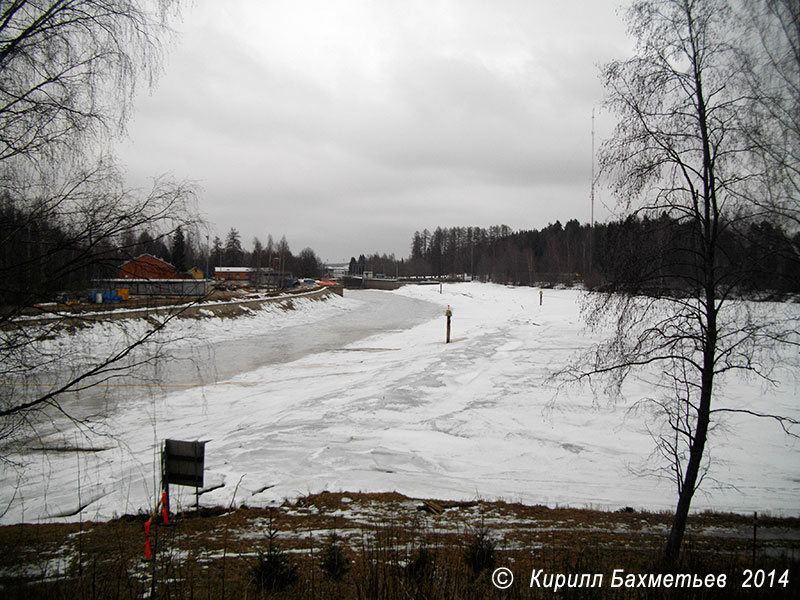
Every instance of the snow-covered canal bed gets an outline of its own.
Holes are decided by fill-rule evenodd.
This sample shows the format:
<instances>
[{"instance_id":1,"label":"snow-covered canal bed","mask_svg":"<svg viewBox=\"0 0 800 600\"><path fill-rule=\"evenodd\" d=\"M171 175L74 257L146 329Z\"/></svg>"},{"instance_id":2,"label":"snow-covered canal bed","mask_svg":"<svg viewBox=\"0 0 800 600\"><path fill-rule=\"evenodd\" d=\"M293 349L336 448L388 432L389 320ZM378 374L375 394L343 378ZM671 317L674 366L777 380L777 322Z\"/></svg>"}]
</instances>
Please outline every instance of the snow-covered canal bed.
<instances>
[{"instance_id":1,"label":"snow-covered canal bed","mask_svg":"<svg viewBox=\"0 0 800 600\"><path fill-rule=\"evenodd\" d=\"M0 483L0 507L8 507L2 522L37 522L73 512L83 505L82 519L106 517L152 507L159 442L165 438L207 440L205 486L214 489L201 495L201 503L263 505L322 490L397 491L411 496L450 499L503 499L527 503L616 509L624 506L672 510L675 492L671 483L635 474L654 447L639 415L628 413L627 407L653 391L646 374L626 387L627 400L613 404L581 387L558 392L546 378L593 341L584 334L578 306L578 290L545 290L541 307L538 289L468 283L439 286L406 286L394 292L357 292L317 307L321 312L274 313L248 326L200 321L220 360L217 380L201 377L150 393L134 386L124 402L115 402L107 427L109 436L92 439L96 451L29 453L11 458L25 463L23 470L4 466ZM713 433L711 443L712 469L694 503L695 510L756 511L800 515L800 441L785 435L774 422L733 415ZM756 380L735 381L718 395L718 402L757 403L760 411L773 410L799 418L797 379L787 372L781 386L769 389ZM324 334L326 322L349 318L383 331L369 337ZM253 353L252 345L289 344L294 353L278 352L243 369L221 366ZM173 502L194 503L193 489L173 487ZM446 305L453 306L452 344L444 344ZM396 318L408 297L416 300L413 317ZM302 344L298 336L319 337L319 345ZM380 297L380 310L369 309L371 298ZM286 319L300 319L289 328L278 325ZM87 447L88 441L73 437L77 445Z\"/></svg>"}]
</instances>

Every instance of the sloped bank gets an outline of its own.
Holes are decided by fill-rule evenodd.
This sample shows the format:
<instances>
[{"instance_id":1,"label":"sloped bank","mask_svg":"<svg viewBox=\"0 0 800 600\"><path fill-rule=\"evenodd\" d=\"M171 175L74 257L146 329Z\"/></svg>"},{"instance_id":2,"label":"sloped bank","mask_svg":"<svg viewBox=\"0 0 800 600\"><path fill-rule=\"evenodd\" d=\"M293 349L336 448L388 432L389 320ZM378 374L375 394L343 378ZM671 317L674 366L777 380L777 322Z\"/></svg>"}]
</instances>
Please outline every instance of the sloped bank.
<instances>
[{"instance_id":1,"label":"sloped bank","mask_svg":"<svg viewBox=\"0 0 800 600\"><path fill-rule=\"evenodd\" d=\"M230 318L248 314L269 304L278 304L290 311L293 307L293 299L300 298L315 300L324 300L333 294L343 296L342 286L327 286L304 291L289 292L278 295L251 295L247 297L222 300L204 300L181 303L173 303L131 308L121 307L108 310L92 310L76 312L51 311L38 316L24 317L14 320L10 325L47 325L55 323L61 323L68 326L80 326L99 321L143 318L174 315L183 318L192 318L199 319L213 317L225 317Z\"/></svg>"},{"instance_id":2,"label":"sloped bank","mask_svg":"<svg viewBox=\"0 0 800 600\"><path fill-rule=\"evenodd\" d=\"M324 287L306 291L282 294L277 296L250 297L242 299L187 304L180 307L163 307L159 309L152 309L148 314L160 314L169 314L177 308L181 309L180 317L193 318L220 317L231 318L252 313L252 311L261 309L267 304L276 304L286 310L294 310L293 299L300 298L323 301L332 295L343 296L341 287ZM130 316L144 316L140 314Z\"/></svg>"}]
</instances>

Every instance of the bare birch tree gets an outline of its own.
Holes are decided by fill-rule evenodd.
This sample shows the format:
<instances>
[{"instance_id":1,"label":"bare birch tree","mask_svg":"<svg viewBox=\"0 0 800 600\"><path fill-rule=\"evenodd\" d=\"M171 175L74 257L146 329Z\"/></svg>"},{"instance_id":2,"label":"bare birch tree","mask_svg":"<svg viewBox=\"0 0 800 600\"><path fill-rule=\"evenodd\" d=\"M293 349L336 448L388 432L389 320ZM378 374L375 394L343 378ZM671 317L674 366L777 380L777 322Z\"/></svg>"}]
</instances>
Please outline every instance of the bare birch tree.
<instances>
[{"instance_id":1,"label":"bare birch tree","mask_svg":"<svg viewBox=\"0 0 800 600\"><path fill-rule=\"evenodd\" d=\"M47 326L37 326L20 318L51 298L54 290L86 287L91 277L106 276L134 248L137 237L146 232L166 240L181 226L185 232L197 222L193 186L158 177L149 191L126 189L109 153L109 143L126 127L138 82L153 83L159 71L165 36L169 35L167 20L177 3L170 0L11 0L0 2L0 257L0 379L0 456L6 456L6 444L35 427L35 414L54 408L62 411L61 396L126 373L133 365L151 362L158 356L157 348L147 349L174 315L153 319L146 329L128 328L120 321L121 343L102 355L74 360L46 343L67 326L80 325L80 315L49 314Z\"/></svg>"},{"instance_id":2,"label":"bare birch tree","mask_svg":"<svg viewBox=\"0 0 800 600\"><path fill-rule=\"evenodd\" d=\"M664 556L670 564L678 559L692 499L707 472L710 433L724 412L743 412L774 419L788 431L798 422L788 417L764 413L755 402L751 409L726 408L722 382L733 373L744 371L768 379L779 360L776 344L797 342L797 312L786 306L760 307L737 299L736 292L748 274L728 253L727 236L735 228L743 229L757 216L748 193L767 173L752 156L757 149L749 130L751 97L739 83L741 23L725 0L642 0L633 2L627 13L630 31L637 42L634 57L606 65L602 71L608 106L620 118L612 138L603 145L601 160L603 171L611 176L622 205L632 214L668 217L670 240L635 249L635 260L616 269L619 278L589 297L585 312L590 326L612 326L613 335L587 355L573 373L579 380L603 378L616 393L631 372L646 370L659 376L661 393L646 400L660 418L661 427L653 429L658 454L665 458L668 472L677 486L678 500ZM667 281L663 272L674 274Z\"/></svg>"}]
</instances>

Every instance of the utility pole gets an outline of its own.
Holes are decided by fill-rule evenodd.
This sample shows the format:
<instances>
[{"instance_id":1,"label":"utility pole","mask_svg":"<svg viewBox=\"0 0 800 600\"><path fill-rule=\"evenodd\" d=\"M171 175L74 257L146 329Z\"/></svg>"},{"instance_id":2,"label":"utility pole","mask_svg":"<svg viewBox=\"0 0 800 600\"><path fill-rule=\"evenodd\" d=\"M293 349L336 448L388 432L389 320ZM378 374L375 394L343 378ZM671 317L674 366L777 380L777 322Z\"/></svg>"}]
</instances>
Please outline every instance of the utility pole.
<instances>
[{"instance_id":1,"label":"utility pole","mask_svg":"<svg viewBox=\"0 0 800 600\"><path fill-rule=\"evenodd\" d=\"M590 220L589 245L589 256L588 267L589 275L591 278L593 271L594 234L594 215L595 193L595 182L596 178L595 173L595 110L593 106L592 110L591 129L591 182L590 201L591 205Z\"/></svg>"},{"instance_id":2,"label":"utility pole","mask_svg":"<svg viewBox=\"0 0 800 600\"><path fill-rule=\"evenodd\" d=\"M591 216L590 225L593 232L594 226L594 213L595 191L595 110L593 106L592 113L591 142L591 192L590 196L591 204Z\"/></svg>"}]
</instances>

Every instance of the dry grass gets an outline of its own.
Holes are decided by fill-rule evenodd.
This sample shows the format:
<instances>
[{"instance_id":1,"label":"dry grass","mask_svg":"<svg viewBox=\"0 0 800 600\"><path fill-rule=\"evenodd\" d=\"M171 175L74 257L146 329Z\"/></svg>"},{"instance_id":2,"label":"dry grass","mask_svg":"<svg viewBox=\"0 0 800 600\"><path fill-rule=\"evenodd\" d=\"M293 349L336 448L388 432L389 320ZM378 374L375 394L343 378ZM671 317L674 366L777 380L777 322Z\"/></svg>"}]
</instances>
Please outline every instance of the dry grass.
<instances>
[{"instance_id":1,"label":"dry grass","mask_svg":"<svg viewBox=\"0 0 800 600\"><path fill-rule=\"evenodd\" d=\"M553 592L527 586L533 568L550 573L604 573L604 589L565 589L566 597L683 598L686 590L609 590L612 569L644 573L656 572L669 523L669 515L626 511L613 513L497 502L434 502L445 510L437 515L421 502L398 494L325 493L305 497L271 509L242 508L232 511L212 507L174 517L169 526L153 528L154 561L144 562L143 516L129 516L103 523L7 526L0 528L0 594L4 598L250 598L271 597L320 599L335 598L418 599L459 598L550 598ZM696 573L729 573L731 582L723 595L706 594L698 597L797 597L800 554L800 519L764 519L759 521L756 568L790 570L791 588L740 590L741 571L752 566L752 517L726 514L697 514L691 518L681 571ZM269 548L282 561L297 566L298 581L282 590L257 589L253 582L254 569ZM518 580L506 591L495 590L489 579L494 566L509 566ZM331 553L341 553L347 561L345 570L330 570Z\"/></svg>"}]
</instances>

